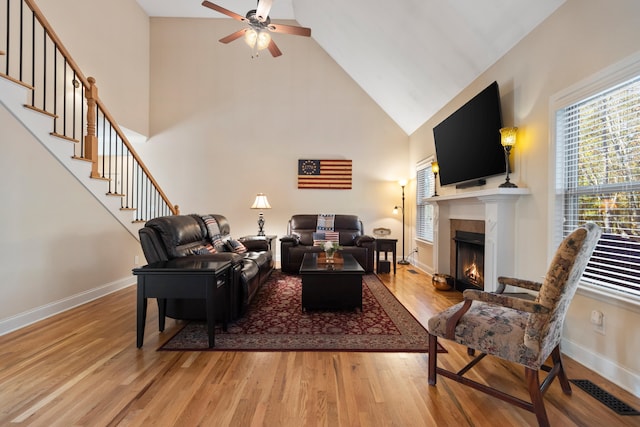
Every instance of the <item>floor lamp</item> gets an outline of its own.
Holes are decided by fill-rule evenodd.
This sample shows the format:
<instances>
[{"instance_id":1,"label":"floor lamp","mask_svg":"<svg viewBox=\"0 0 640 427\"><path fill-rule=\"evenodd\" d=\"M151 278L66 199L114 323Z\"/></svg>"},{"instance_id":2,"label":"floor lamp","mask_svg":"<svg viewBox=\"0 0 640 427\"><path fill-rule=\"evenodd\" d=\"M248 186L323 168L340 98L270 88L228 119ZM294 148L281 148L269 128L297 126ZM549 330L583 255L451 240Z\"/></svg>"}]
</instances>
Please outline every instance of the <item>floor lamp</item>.
<instances>
[{"instance_id":1,"label":"floor lamp","mask_svg":"<svg viewBox=\"0 0 640 427\"><path fill-rule=\"evenodd\" d=\"M402 212L402 259L397 264L404 265L410 265L409 261L406 260L405 255L405 196L404 189L407 184L407 180L400 180L399 183L402 189L402 204L401 208ZM394 213L396 213L398 209L397 205L394 209Z\"/></svg>"}]
</instances>

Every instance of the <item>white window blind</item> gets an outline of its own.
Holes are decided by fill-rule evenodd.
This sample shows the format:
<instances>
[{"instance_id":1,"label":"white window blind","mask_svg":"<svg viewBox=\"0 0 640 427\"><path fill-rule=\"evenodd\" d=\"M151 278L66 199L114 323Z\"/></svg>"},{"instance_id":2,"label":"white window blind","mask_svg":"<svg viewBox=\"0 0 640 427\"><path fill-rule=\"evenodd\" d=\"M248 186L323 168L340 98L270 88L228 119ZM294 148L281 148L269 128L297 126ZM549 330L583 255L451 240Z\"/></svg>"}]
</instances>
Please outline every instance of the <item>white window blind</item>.
<instances>
[{"instance_id":1,"label":"white window blind","mask_svg":"<svg viewBox=\"0 0 640 427\"><path fill-rule=\"evenodd\" d=\"M557 145L556 186L562 205L563 220L562 235L566 235L586 221L596 222L603 229L603 234L583 276L583 280L607 288L640 294L640 76L604 91L560 110L556 114Z\"/></svg>"},{"instance_id":2,"label":"white window blind","mask_svg":"<svg viewBox=\"0 0 640 427\"><path fill-rule=\"evenodd\" d=\"M417 206L416 225L416 238L431 242L433 241L433 207L431 204L424 202L424 199L431 196L434 192L434 187L435 183L433 174L431 172L431 163L434 158L430 158L418 163L416 167L417 172L416 185L416 202Z\"/></svg>"}]
</instances>

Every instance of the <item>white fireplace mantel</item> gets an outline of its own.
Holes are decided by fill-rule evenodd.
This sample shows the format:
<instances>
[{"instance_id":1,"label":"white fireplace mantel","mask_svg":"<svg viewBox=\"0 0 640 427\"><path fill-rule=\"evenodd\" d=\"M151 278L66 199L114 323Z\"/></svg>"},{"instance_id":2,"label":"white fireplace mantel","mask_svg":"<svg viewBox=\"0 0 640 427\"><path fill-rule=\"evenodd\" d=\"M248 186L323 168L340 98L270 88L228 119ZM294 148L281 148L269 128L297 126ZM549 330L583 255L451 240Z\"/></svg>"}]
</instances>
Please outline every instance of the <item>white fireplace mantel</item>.
<instances>
[{"instance_id":1,"label":"white fireplace mantel","mask_svg":"<svg viewBox=\"0 0 640 427\"><path fill-rule=\"evenodd\" d=\"M471 220L483 220L485 224L484 291L496 291L498 276L513 276L515 271L515 249L516 203L521 196L530 195L530 190L526 188L495 188L484 190L437 196L425 199L425 201L434 205L434 239L433 264L436 272L455 275L450 264L450 253L452 243L450 237L450 219Z\"/></svg>"}]
</instances>

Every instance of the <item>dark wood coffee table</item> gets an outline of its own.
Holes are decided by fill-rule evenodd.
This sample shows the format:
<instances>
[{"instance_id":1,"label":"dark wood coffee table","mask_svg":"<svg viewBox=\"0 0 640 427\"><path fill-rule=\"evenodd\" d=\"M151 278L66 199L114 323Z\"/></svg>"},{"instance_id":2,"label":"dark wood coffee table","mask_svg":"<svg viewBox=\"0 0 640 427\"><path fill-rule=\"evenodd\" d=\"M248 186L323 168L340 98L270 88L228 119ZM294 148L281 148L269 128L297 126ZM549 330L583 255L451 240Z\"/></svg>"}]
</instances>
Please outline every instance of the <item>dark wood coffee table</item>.
<instances>
[{"instance_id":1,"label":"dark wood coffee table","mask_svg":"<svg viewBox=\"0 0 640 427\"><path fill-rule=\"evenodd\" d=\"M318 253L305 253L299 272L302 277L302 310L321 309L334 309L357 308L362 309L362 277L365 271L351 254L342 254L342 261L331 264L323 263L318 263Z\"/></svg>"}]
</instances>

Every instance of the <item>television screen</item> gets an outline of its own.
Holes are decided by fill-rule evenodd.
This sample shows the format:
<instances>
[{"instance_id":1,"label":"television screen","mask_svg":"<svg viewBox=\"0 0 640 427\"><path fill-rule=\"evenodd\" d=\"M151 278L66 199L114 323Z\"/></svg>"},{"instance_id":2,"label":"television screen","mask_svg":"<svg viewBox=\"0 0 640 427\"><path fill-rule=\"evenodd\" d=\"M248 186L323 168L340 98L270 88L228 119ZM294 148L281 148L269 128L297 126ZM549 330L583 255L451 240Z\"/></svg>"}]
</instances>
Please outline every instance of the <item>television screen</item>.
<instances>
[{"instance_id":1,"label":"television screen","mask_svg":"<svg viewBox=\"0 0 640 427\"><path fill-rule=\"evenodd\" d=\"M494 82L433 129L437 161L440 169L439 176L441 186L457 184L460 188L468 185L463 184L480 185L484 184L480 179L506 172L504 149L501 144L500 129L502 125L502 120L498 82Z\"/></svg>"}]
</instances>

